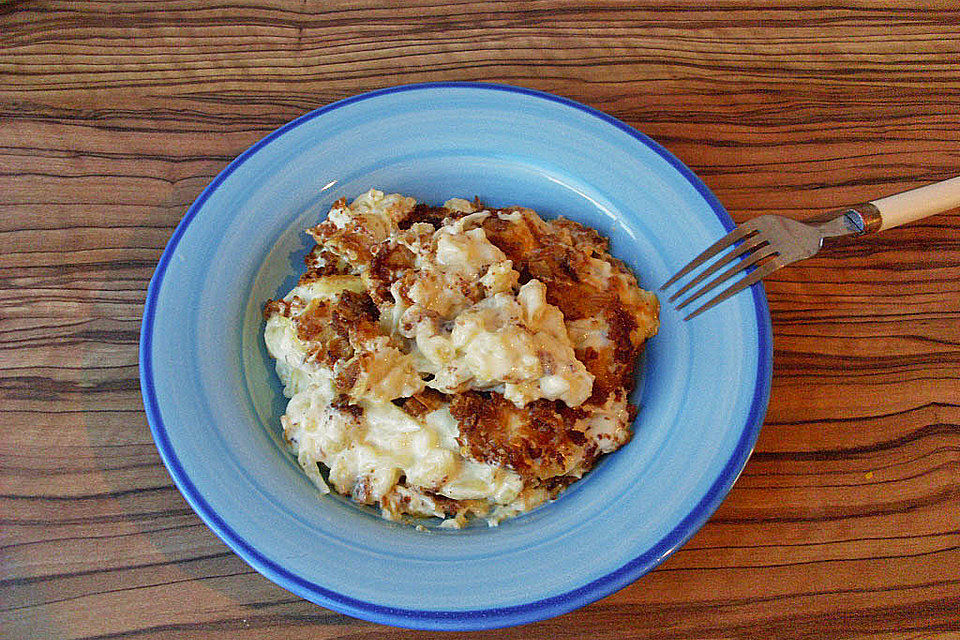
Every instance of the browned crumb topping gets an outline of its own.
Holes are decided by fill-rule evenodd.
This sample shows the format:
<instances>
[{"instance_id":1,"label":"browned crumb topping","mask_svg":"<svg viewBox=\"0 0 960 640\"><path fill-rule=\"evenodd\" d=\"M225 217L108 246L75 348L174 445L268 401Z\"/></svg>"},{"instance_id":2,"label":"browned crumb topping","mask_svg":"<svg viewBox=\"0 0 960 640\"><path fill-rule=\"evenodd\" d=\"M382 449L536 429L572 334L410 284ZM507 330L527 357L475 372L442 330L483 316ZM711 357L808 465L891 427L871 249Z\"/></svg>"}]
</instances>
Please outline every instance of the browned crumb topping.
<instances>
[{"instance_id":1,"label":"browned crumb topping","mask_svg":"<svg viewBox=\"0 0 960 640\"><path fill-rule=\"evenodd\" d=\"M407 230L413 225L419 223L427 223L438 229L442 224L444 219L462 217L463 213L454 211L443 207L435 207L420 203L416 205L411 212L398 222L398 227L402 230Z\"/></svg>"},{"instance_id":2,"label":"browned crumb topping","mask_svg":"<svg viewBox=\"0 0 960 640\"><path fill-rule=\"evenodd\" d=\"M526 488L554 497L592 467L603 451L611 451L629 439L629 433L613 436L591 425L591 418L633 421L637 408L625 402L634 385L634 371L644 343L656 330L656 299L639 291L636 280L623 263L608 254L608 241L596 231L562 218L547 222L525 207L490 209L475 201L475 210L491 212L480 224L488 241L502 251L519 275L519 287L536 278L546 286L546 301L560 309L565 323L597 323L600 338L573 343L575 356L594 378L590 397L574 408L559 400L536 399L519 408L498 392L474 390L445 394L428 387L385 396L411 416L419 418L446 406L458 424L460 452L464 457L514 470ZM432 235L447 221L469 215L459 210L416 204L410 211L393 213L391 234L349 221L341 226L325 222L308 231L319 243L305 258L307 268L299 284L334 275L361 275L369 293L358 293L345 289L332 300L271 300L263 307L264 318L277 314L293 319L298 338L310 346L308 357L333 369L337 397L331 406L357 420L364 412L356 402L372 384L370 379L390 376L374 372L379 358L382 370L394 361L382 359L388 351L408 353L414 327L427 320L438 330L450 331L436 312L418 309L398 322L400 335L386 336L380 322L382 312L386 322L395 305L414 307L410 291L417 282L442 283L472 305L488 295L477 280L446 283L427 270L418 272L415 251L436 242ZM469 511L483 515L490 507L486 502L451 499L422 486L409 488L429 497L438 510L459 520ZM352 498L366 504L374 503L370 478L363 475L352 488ZM394 492L379 499L391 501L393 512L401 512L411 496ZM555 362L546 351L537 354L545 375L554 375ZM602 412L618 411L612 419ZM344 201L334 204L334 209L346 206ZM402 477L396 486L407 487Z\"/></svg>"},{"instance_id":3,"label":"browned crumb topping","mask_svg":"<svg viewBox=\"0 0 960 640\"><path fill-rule=\"evenodd\" d=\"M405 412L414 417L419 417L438 409L450 400L447 396L431 388L425 388L424 390L416 394L405 399L400 405Z\"/></svg>"},{"instance_id":4,"label":"browned crumb topping","mask_svg":"<svg viewBox=\"0 0 960 640\"><path fill-rule=\"evenodd\" d=\"M609 337L614 344L614 349L587 348L575 350L576 356L595 377L592 394L587 403L600 404L619 387L629 393L634 386L633 371L643 345L643 340L634 341L630 335L638 328L634 314L628 311L616 290L599 290L591 281L588 258L597 258L607 262L614 272L620 273L636 287L636 280L623 264L606 253L608 242L596 232L572 221L561 218L546 224L530 215L515 223L493 215L482 224L488 239L511 259L520 275L520 285L535 277L546 285L548 302L560 308L566 321L595 317L603 317L609 327ZM517 207L505 211L524 211Z\"/></svg>"},{"instance_id":5,"label":"browned crumb topping","mask_svg":"<svg viewBox=\"0 0 960 640\"><path fill-rule=\"evenodd\" d=\"M563 475L576 466L588 466L597 452L589 445L583 432L571 427L585 413L579 408L572 408L559 401L537 400L520 409L497 393L467 392L453 397L450 407L451 414L459 421L460 433L458 440L471 458L512 468L526 479L543 480Z\"/></svg>"}]
</instances>

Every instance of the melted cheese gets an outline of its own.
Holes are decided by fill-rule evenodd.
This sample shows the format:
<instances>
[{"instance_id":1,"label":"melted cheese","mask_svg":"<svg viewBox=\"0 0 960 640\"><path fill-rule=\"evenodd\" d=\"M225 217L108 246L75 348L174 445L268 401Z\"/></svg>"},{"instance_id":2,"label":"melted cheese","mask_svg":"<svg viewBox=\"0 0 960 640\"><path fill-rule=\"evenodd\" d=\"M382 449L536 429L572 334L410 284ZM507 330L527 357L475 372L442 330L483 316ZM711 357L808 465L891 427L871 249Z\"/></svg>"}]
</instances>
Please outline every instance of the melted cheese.
<instances>
[{"instance_id":1,"label":"melted cheese","mask_svg":"<svg viewBox=\"0 0 960 640\"><path fill-rule=\"evenodd\" d=\"M449 335L428 323L422 324L416 335L416 345L423 357L433 366L434 380L427 385L440 391L448 393L470 389L497 390L520 407L536 399L562 400L570 406L578 406L590 396L593 377L576 358L560 311L545 301L545 285L534 279L522 286L516 296L503 292L484 299L457 315Z\"/></svg>"},{"instance_id":2,"label":"melted cheese","mask_svg":"<svg viewBox=\"0 0 960 640\"><path fill-rule=\"evenodd\" d=\"M285 436L307 476L324 492L332 488L364 504L378 504L385 518L398 519L404 514L444 517L450 514L451 499L487 517L491 525L541 504L553 494L541 484L529 485L512 469L468 457L460 443L458 423L444 402L417 416L394 404L429 387L448 394L477 390L498 392L519 408L539 399L558 400L573 408L590 398L595 378L577 358L575 351L612 349L607 323L599 316L567 322L559 308L547 302L545 285L535 278L518 287L520 275L503 252L489 240L482 225L492 214L457 198L444 204L452 215L439 225L415 222L403 231L399 224L417 205L412 198L371 190L348 205L341 200L330 211L326 222L310 231L326 251L351 268L353 275L317 275L305 279L283 298L283 307L269 315L263 337L289 401L281 421ZM315 320L350 294L364 294L376 284L370 261L383 245L399 247L412 257L412 265L388 287L394 302L379 303L379 318L373 331L325 330ZM625 394L620 393L586 412L568 427L578 431L601 452L611 451L628 441L630 416ZM654 307L657 300L611 268L609 261L588 258L583 281L600 289L614 291L626 302ZM593 463L581 453L567 459L563 472L577 478ZM637 331L644 338L656 331L655 319L640 313ZM498 212L499 221L524 225L530 214ZM323 336L331 336L343 357L324 355ZM298 333L298 323L313 314L312 332ZM441 526L463 526L465 508ZM349 404L345 404L342 377L349 373Z\"/></svg>"},{"instance_id":3,"label":"melted cheese","mask_svg":"<svg viewBox=\"0 0 960 640\"><path fill-rule=\"evenodd\" d=\"M505 504L513 501L523 487L516 473L489 464L462 459L456 439L456 423L445 409L434 411L419 421L389 402L362 401L357 405L363 409L359 416L331 406L335 394L329 385L321 384L304 388L290 399L283 422L285 436L297 453L300 465L316 473L318 461L329 468L329 482L337 491L369 504L379 503L393 491L402 476L408 484L455 500L486 499ZM311 478L325 489L322 479L311 473Z\"/></svg>"}]
</instances>

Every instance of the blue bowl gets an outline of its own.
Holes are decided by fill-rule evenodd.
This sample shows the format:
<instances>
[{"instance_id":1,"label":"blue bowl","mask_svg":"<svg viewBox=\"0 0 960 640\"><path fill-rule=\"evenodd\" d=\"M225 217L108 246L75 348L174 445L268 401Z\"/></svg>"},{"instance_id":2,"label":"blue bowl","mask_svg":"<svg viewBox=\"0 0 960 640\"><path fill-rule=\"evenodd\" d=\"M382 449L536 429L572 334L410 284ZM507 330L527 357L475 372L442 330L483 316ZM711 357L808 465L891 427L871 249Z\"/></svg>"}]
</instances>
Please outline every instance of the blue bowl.
<instances>
[{"instance_id":1,"label":"blue bowl","mask_svg":"<svg viewBox=\"0 0 960 640\"><path fill-rule=\"evenodd\" d=\"M562 215L596 228L612 240L612 253L633 268L643 287L653 289L733 225L730 217L698 178L660 145L618 120L575 102L531 90L492 84L446 83L402 86L360 95L314 111L275 131L239 156L205 189L174 232L149 286L140 345L141 386L148 419L162 458L186 500L213 531L256 570L293 593L321 605L363 619L410 628L471 630L516 625L559 615L615 592L650 570L681 545L710 517L742 470L756 440L768 400L771 372L771 328L764 292L759 284L690 322L664 304L660 333L648 343L634 400L641 405L633 439L555 501L494 528L476 525L460 531L428 530L388 522L340 497L320 495L281 445L278 424L284 405L273 365L262 344L262 302L285 292L295 281L310 243L301 230L318 222L338 197L353 198L372 187L438 204L451 197L479 198L495 207L521 203L548 217Z\"/></svg>"}]
</instances>

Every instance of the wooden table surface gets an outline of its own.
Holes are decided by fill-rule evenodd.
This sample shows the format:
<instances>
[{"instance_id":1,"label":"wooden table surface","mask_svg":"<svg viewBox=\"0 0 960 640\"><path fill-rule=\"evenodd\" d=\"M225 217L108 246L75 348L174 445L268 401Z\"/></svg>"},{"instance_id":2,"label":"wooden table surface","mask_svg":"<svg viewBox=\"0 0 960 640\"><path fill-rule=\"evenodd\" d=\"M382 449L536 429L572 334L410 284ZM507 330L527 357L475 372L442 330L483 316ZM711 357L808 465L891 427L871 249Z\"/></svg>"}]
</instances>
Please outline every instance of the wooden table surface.
<instances>
[{"instance_id":1,"label":"wooden table surface","mask_svg":"<svg viewBox=\"0 0 960 640\"><path fill-rule=\"evenodd\" d=\"M35 1L0 2L0 616L3 638L419 638L434 635L357 621L298 599L253 571L202 524L174 487L151 439L139 394L137 346L146 285L173 229L200 191L233 157L276 127L314 108L371 89L418 81L471 80L503 82L553 92L599 108L657 139L699 174L739 222L768 212L799 216L960 175L960 11L953 1L824 3L819 1L672 3L534 1L373 3L265 0ZM767 286L776 339L771 403L756 451L730 495L705 527L659 568L617 594L555 620L463 638L959 638L960 630L960 212L955 211L841 247L774 275Z\"/></svg>"}]
</instances>

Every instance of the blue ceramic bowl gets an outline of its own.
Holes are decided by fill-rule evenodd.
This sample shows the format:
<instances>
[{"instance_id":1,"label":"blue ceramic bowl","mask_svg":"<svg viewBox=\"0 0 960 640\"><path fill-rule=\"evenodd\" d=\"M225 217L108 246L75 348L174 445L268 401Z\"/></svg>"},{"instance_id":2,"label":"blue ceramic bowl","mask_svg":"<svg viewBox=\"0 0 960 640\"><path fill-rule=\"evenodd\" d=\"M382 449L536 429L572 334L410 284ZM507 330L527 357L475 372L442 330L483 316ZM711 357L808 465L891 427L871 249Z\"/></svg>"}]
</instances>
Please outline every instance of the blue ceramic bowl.
<instances>
[{"instance_id":1,"label":"blue ceramic bowl","mask_svg":"<svg viewBox=\"0 0 960 640\"><path fill-rule=\"evenodd\" d=\"M233 161L200 195L172 236L149 287L140 346L141 385L148 418L161 456L187 501L224 542L262 574L300 597L353 616L404 627L464 630L514 625L556 616L615 592L651 569L684 542L709 518L742 470L757 437L768 399L771 371L771 328L763 290L759 284L689 323L665 304L660 333L648 343L635 398L641 405L634 438L554 502L494 528L420 531L386 521L336 496L320 496L280 444L278 420L284 406L278 381L262 342L261 304L294 284L309 244L301 230L318 222L335 199L355 197L372 186L435 204L457 195L499 206L523 204L550 218L560 214L596 228L612 239L612 252L632 268L645 288L655 288L732 225L731 219L699 179L665 149L620 121L569 100L520 88L485 84L452 83L402 86L357 96L311 112L270 134Z\"/></svg>"}]
</instances>

